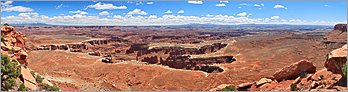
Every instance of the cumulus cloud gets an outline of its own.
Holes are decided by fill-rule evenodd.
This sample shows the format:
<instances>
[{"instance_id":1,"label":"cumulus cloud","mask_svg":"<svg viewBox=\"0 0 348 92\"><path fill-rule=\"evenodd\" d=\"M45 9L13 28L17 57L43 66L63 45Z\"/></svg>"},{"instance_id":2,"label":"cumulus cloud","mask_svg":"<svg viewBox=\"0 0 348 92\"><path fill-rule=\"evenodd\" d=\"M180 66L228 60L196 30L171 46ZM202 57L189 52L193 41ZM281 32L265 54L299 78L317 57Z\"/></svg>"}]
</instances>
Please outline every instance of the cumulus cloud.
<instances>
[{"instance_id":1,"label":"cumulus cloud","mask_svg":"<svg viewBox=\"0 0 348 92\"><path fill-rule=\"evenodd\" d=\"M261 7L261 5L259 4L254 4L255 7Z\"/></svg>"},{"instance_id":2,"label":"cumulus cloud","mask_svg":"<svg viewBox=\"0 0 348 92\"><path fill-rule=\"evenodd\" d=\"M227 6L223 3L219 3L221 4L216 4L216 6L220 7Z\"/></svg>"},{"instance_id":3,"label":"cumulus cloud","mask_svg":"<svg viewBox=\"0 0 348 92\"><path fill-rule=\"evenodd\" d=\"M168 10L169 11L163 12L166 14L172 14L172 11Z\"/></svg>"},{"instance_id":4,"label":"cumulus cloud","mask_svg":"<svg viewBox=\"0 0 348 92\"><path fill-rule=\"evenodd\" d=\"M152 19L156 19L158 17L155 15L151 15L147 18Z\"/></svg>"},{"instance_id":5,"label":"cumulus cloud","mask_svg":"<svg viewBox=\"0 0 348 92\"><path fill-rule=\"evenodd\" d=\"M229 1L220 1L220 3L229 3Z\"/></svg>"},{"instance_id":6,"label":"cumulus cloud","mask_svg":"<svg viewBox=\"0 0 348 92\"><path fill-rule=\"evenodd\" d=\"M127 7L123 5L121 6L115 6L112 4L107 4L99 2L93 5L88 5L86 9L89 8L94 8L98 10L103 10L110 9L108 10L115 9L127 9Z\"/></svg>"},{"instance_id":7,"label":"cumulus cloud","mask_svg":"<svg viewBox=\"0 0 348 92\"><path fill-rule=\"evenodd\" d=\"M278 16L273 16L269 19L273 19L273 20L281 18Z\"/></svg>"},{"instance_id":8,"label":"cumulus cloud","mask_svg":"<svg viewBox=\"0 0 348 92\"><path fill-rule=\"evenodd\" d=\"M127 15L132 15L136 14L141 15L147 15L147 13L146 12L141 10L142 9L134 9L134 10L127 13Z\"/></svg>"},{"instance_id":9,"label":"cumulus cloud","mask_svg":"<svg viewBox=\"0 0 348 92\"><path fill-rule=\"evenodd\" d=\"M84 15L88 14L89 13L79 10L75 11L69 11L69 13L77 14Z\"/></svg>"},{"instance_id":10,"label":"cumulus cloud","mask_svg":"<svg viewBox=\"0 0 348 92\"><path fill-rule=\"evenodd\" d=\"M188 3L193 4L203 4L203 1L199 1L195 0L196 1L188 1Z\"/></svg>"},{"instance_id":11,"label":"cumulus cloud","mask_svg":"<svg viewBox=\"0 0 348 92\"><path fill-rule=\"evenodd\" d=\"M109 15L109 12L105 11L103 11L98 14L104 16L105 15Z\"/></svg>"},{"instance_id":12,"label":"cumulus cloud","mask_svg":"<svg viewBox=\"0 0 348 92\"><path fill-rule=\"evenodd\" d=\"M241 12L235 15L241 17L246 17L251 15L253 14L245 12Z\"/></svg>"},{"instance_id":13,"label":"cumulus cloud","mask_svg":"<svg viewBox=\"0 0 348 92\"><path fill-rule=\"evenodd\" d=\"M143 5L143 3L141 2L137 2L136 5Z\"/></svg>"},{"instance_id":14,"label":"cumulus cloud","mask_svg":"<svg viewBox=\"0 0 348 92\"><path fill-rule=\"evenodd\" d=\"M274 8L281 8L286 9L288 8L282 5L278 4L273 7Z\"/></svg>"},{"instance_id":15,"label":"cumulus cloud","mask_svg":"<svg viewBox=\"0 0 348 92\"><path fill-rule=\"evenodd\" d=\"M1 2L1 9L2 7L1 11L12 12L30 12L35 11L31 8L22 6L16 6L10 5L14 2L12 1L8 1L4 2Z\"/></svg>"},{"instance_id":16,"label":"cumulus cloud","mask_svg":"<svg viewBox=\"0 0 348 92\"><path fill-rule=\"evenodd\" d=\"M328 7L330 5L324 5L324 7Z\"/></svg>"},{"instance_id":17,"label":"cumulus cloud","mask_svg":"<svg viewBox=\"0 0 348 92\"><path fill-rule=\"evenodd\" d=\"M279 16L274 16L263 18L236 17L227 15L220 15L222 14L217 15L195 16L170 15L156 16L157 15L143 16L127 16L115 15L112 17L102 18L104 17L95 16L81 15L79 14L62 16L50 16L50 17L36 13L21 13L16 16L1 17L2 22L7 23L13 24L28 23L44 23L58 25L92 25L96 26L97 25L101 26L106 25L113 26L117 25L118 26L140 26L163 25L179 25L195 23L206 24L228 25L241 24L251 24L249 23L258 24L300 24L298 25L304 24L329 25L333 25L337 23L341 23L341 22L315 21L308 21L297 19L291 19L289 20L280 18ZM345 22L347 21L342 21L342 23Z\"/></svg>"},{"instance_id":18,"label":"cumulus cloud","mask_svg":"<svg viewBox=\"0 0 348 92\"><path fill-rule=\"evenodd\" d=\"M154 4L154 2L150 2L150 1L145 4Z\"/></svg>"},{"instance_id":19,"label":"cumulus cloud","mask_svg":"<svg viewBox=\"0 0 348 92\"><path fill-rule=\"evenodd\" d=\"M176 13L180 14L183 14L184 12L184 10L181 10Z\"/></svg>"}]
</instances>

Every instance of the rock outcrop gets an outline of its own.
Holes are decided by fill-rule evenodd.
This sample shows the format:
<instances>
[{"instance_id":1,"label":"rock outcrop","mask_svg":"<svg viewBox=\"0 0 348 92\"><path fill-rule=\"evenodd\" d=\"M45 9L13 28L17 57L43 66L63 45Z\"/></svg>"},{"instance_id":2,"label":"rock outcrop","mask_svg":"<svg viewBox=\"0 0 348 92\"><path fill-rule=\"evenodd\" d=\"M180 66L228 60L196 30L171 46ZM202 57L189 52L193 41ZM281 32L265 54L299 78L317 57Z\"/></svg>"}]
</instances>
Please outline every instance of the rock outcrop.
<instances>
[{"instance_id":1,"label":"rock outcrop","mask_svg":"<svg viewBox=\"0 0 348 92\"><path fill-rule=\"evenodd\" d=\"M337 24L334 26L334 30L331 31L326 34L324 38L324 42L327 43L346 43L347 39L347 24Z\"/></svg>"},{"instance_id":2,"label":"rock outcrop","mask_svg":"<svg viewBox=\"0 0 348 92\"><path fill-rule=\"evenodd\" d=\"M314 73L316 71L316 67L312 64L314 63L309 62L306 60L302 60L298 62L297 62L285 67L273 74L274 79L279 80L277 81L285 80L293 78L295 78L301 73Z\"/></svg>"},{"instance_id":3,"label":"rock outcrop","mask_svg":"<svg viewBox=\"0 0 348 92\"><path fill-rule=\"evenodd\" d=\"M314 67L312 63L306 60L302 60L285 67L276 72L270 79L266 78L262 78L258 81L252 82L248 82L237 85L236 88L239 91L347 91L347 83L346 78L343 77L342 71L342 67L346 62L347 53L346 48L347 50L347 44L342 47L332 51L328 56L327 60L325 63L325 68L320 70L316 71L316 67ZM231 84L224 84L210 90L215 91L220 90Z\"/></svg>"},{"instance_id":4,"label":"rock outcrop","mask_svg":"<svg viewBox=\"0 0 348 92\"><path fill-rule=\"evenodd\" d=\"M340 73L341 75L342 71L343 64L345 64L347 60L347 44L343 46L342 47L335 50L331 51L328 55L327 61L325 62L325 66L328 70L333 72L334 73Z\"/></svg>"},{"instance_id":5,"label":"rock outcrop","mask_svg":"<svg viewBox=\"0 0 348 92\"><path fill-rule=\"evenodd\" d=\"M38 83L36 79L32 74L33 71L32 71L28 68L27 67L28 62L27 61L28 54L26 52L25 44L26 38L27 37L20 32L15 31L13 27L11 26L5 25L1 27L1 52L2 56L10 57L10 62L18 63L20 65L18 66L6 66L7 68L12 67L20 67L19 69L20 73L19 77L16 79L20 79L20 81L15 81L17 82L13 84L22 84L27 88L30 90L36 90L40 89L39 83ZM5 81L8 79L6 78L2 78L6 76L12 76L10 75L5 75L5 73L1 73L2 79L6 79L1 81ZM12 89L4 90L2 89L3 91L7 91L17 89L19 90L19 88L16 88L12 87ZM48 81L45 81L46 82L44 83L53 84ZM4 66L2 61L2 67L5 67L5 63ZM10 72L13 73L14 71Z\"/></svg>"}]
</instances>

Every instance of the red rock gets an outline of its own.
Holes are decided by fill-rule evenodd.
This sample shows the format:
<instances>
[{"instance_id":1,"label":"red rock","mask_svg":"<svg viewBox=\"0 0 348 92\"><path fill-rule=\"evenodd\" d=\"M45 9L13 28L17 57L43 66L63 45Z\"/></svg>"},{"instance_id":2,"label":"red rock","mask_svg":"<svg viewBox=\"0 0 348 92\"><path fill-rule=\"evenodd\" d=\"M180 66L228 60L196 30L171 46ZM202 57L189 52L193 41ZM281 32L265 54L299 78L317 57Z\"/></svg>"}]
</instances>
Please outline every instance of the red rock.
<instances>
[{"instance_id":1,"label":"red rock","mask_svg":"<svg viewBox=\"0 0 348 92\"><path fill-rule=\"evenodd\" d=\"M36 80L32 75L30 72L30 70L22 66L21 67L21 74L24 80L24 85L27 87L31 90L37 90L38 88L38 86L36 86L37 84Z\"/></svg>"},{"instance_id":2,"label":"red rock","mask_svg":"<svg viewBox=\"0 0 348 92\"><path fill-rule=\"evenodd\" d=\"M343 64L345 64L347 60L347 44L342 47L334 50L328 55L328 58L326 62L325 61L325 66L328 70L333 72L336 73L342 73L342 70L341 70L343 66Z\"/></svg>"},{"instance_id":3,"label":"red rock","mask_svg":"<svg viewBox=\"0 0 348 92\"><path fill-rule=\"evenodd\" d=\"M272 82L272 80L271 79L263 78L261 79L257 82L256 81L256 86L259 86L263 84Z\"/></svg>"},{"instance_id":4,"label":"red rock","mask_svg":"<svg viewBox=\"0 0 348 92\"><path fill-rule=\"evenodd\" d=\"M329 32L325 35L324 40L328 41L329 42L346 42L347 40L347 24L337 24L336 26L335 24L334 30L333 30Z\"/></svg>"},{"instance_id":5,"label":"red rock","mask_svg":"<svg viewBox=\"0 0 348 92\"><path fill-rule=\"evenodd\" d=\"M312 64L314 63L309 62L306 60L299 60L301 61L292 64L288 66L284 67L280 70L273 74L273 78L274 78L279 81L289 79L298 77L299 74L303 72L312 73L314 73L316 71L316 67Z\"/></svg>"}]
</instances>

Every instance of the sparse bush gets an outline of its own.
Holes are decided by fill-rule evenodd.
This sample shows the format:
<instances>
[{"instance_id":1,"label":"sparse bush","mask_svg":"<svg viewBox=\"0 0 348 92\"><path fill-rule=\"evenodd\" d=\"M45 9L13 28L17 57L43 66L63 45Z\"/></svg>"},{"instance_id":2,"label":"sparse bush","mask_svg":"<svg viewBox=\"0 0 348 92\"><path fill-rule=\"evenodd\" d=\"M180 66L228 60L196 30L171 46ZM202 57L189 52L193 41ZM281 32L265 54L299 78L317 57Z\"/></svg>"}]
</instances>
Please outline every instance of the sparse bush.
<instances>
[{"instance_id":1,"label":"sparse bush","mask_svg":"<svg viewBox=\"0 0 348 92\"><path fill-rule=\"evenodd\" d=\"M296 91L300 88L297 88L297 84L295 83L293 83L290 85L291 91Z\"/></svg>"},{"instance_id":2,"label":"sparse bush","mask_svg":"<svg viewBox=\"0 0 348 92\"><path fill-rule=\"evenodd\" d=\"M347 64L344 64L342 68L342 71L344 78L347 78Z\"/></svg>"},{"instance_id":3,"label":"sparse bush","mask_svg":"<svg viewBox=\"0 0 348 92\"><path fill-rule=\"evenodd\" d=\"M47 91L59 91L59 88L56 86L51 86L47 84L42 84L41 82L41 88L46 90Z\"/></svg>"},{"instance_id":4,"label":"sparse bush","mask_svg":"<svg viewBox=\"0 0 348 92\"><path fill-rule=\"evenodd\" d=\"M226 87L221 90L223 91L236 91L236 89L234 85L229 85L231 86L226 86Z\"/></svg>"},{"instance_id":5,"label":"sparse bush","mask_svg":"<svg viewBox=\"0 0 348 92\"><path fill-rule=\"evenodd\" d=\"M3 87L1 89L5 91L7 91L11 89L12 89L12 87L16 85L16 82L14 78L8 78L10 79L6 79L3 84L5 84L1 86Z\"/></svg>"},{"instance_id":6,"label":"sparse bush","mask_svg":"<svg viewBox=\"0 0 348 92\"><path fill-rule=\"evenodd\" d=\"M38 74L35 78L38 83L42 83L42 82L44 78L39 75Z\"/></svg>"},{"instance_id":7,"label":"sparse bush","mask_svg":"<svg viewBox=\"0 0 348 92\"><path fill-rule=\"evenodd\" d=\"M10 48L12 49L9 49L9 53L14 54L15 53L15 49L14 48Z\"/></svg>"},{"instance_id":8,"label":"sparse bush","mask_svg":"<svg viewBox=\"0 0 348 92\"><path fill-rule=\"evenodd\" d=\"M301 72L299 75L299 77L303 78L306 77L307 73L305 72Z\"/></svg>"},{"instance_id":9,"label":"sparse bush","mask_svg":"<svg viewBox=\"0 0 348 92\"><path fill-rule=\"evenodd\" d=\"M9 89L13 89L11 88L16 85L16 83L15 79L17 79L20 75L20 68L17 62L18 61L13 60L11 61L10 57L6 55L1 54L1 80L5 83L1 83L1 90L6 91L11 90Z\"/></svg>"},{"instance_id":10,"label":"sparse bush","mask_svg":"<svg viewBox=\"0 0 348 92\"><path fill-rule=\"evenodd\" d=\"M18 89L18 91L29 91L27 87L26 88L24 84L21 84Z\"/></svg>"}]
</instances>

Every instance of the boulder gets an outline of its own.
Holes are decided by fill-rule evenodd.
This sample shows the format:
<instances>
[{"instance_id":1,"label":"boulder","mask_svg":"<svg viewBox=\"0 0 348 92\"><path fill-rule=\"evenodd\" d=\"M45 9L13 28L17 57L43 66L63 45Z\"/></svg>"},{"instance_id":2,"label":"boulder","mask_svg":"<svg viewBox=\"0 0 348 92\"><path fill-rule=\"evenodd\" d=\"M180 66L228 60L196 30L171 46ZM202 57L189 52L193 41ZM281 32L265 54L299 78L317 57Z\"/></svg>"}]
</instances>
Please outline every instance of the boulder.
<instances>
[{"instance_id":1,"label":"boulder","mask_svg":"<svg viewBox=\"0 0 348 92\"><path fill-rule=\"evenodd\" d=\"M306 60L299 60L301 61L292 64L288 66L284 67L280 70L276 72L273 74L273 78L277 80L278 81L294 78L297 78L300 73L304 73L305 72L310 73L314 73L316 71L316 67L310 62Z\"/></svg>"},{"instance_id":2,"label":"boulder","mask_svg":"<svg viewBox=\"0 0 348 92\"><path fill-rule=\"evenodd\" d=\"M48 86L53 86L53 84L46 79L43 79L42 83L45 84L50 85Z\"/></svg>"},{"instance_id":3,"label":"boulder","mask_svg":"<svg viewBox=\"0 0 348 92\"><path fill-rule=\"evenodd\" d=\"M340 48L336 49L332 51L328 54L328 58L325 63L325 66L328 70L333 72L334 73L340 73L341 75L342 71L343 64L345 64L347 60L347 44L345 45Z\"/></svg>"},{"instance_id":4,"label":"boulder","mask_svg":"<svg viewBox=\"0 0 348 92\"><path fill-rule=\"evenodd\" d=\"M33 74L31 74L29 69L22 66L21 67L21 73L22 77L24 80L24 85L30 89L31 90L37 90L38 88L37 84L39 84L35 81L37 80L31 75Z\"/></svg>"},{"instance_id":5,"label":"boulder","mask_svg":"<svg viewBox=\"0 0 348 92\"><path fill-rule=\"evenodd\" d=\"M272 82L272 80L270 79L265 78L261 78L257 83L256 81L256 85L259 86L263 84Z\"/></svg>"}]
</instances>

